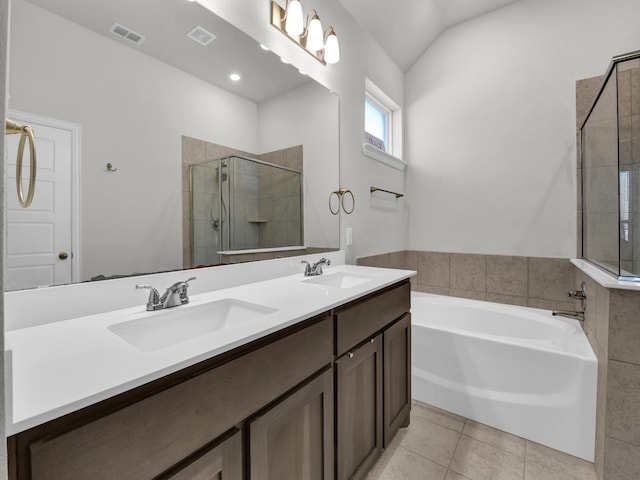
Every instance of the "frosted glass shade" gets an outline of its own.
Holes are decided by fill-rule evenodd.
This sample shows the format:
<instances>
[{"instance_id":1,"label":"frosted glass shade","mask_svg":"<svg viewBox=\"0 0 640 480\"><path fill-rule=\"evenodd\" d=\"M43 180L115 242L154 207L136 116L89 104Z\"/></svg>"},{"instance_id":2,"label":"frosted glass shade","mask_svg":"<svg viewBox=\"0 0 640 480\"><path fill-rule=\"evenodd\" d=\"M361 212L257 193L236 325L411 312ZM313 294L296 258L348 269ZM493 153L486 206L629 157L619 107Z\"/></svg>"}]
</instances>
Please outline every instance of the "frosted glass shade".
<instances>
[{"instance_id":1,"label":"frosted glass shade","mask_svg":"<svg viewBox=\"0 0 640 480\"><path fill-rule=\"evenodd\" d=\"M325 62L329 64L334 64L339 62L340 58L340 54L338 40L335 33L332 28L326 40L325 48L324 57Z\"/></svg>"},{"instance_id":2,"label":"frosted glass shade","mask_svg":"<svg viewBox=\"0 0 640 480\"><path fill-rule=\"evenodd\" d=\"M304 21L301 3L299 0L293 0L288 4L286 12L285 29L288 34L298 36L302 34L304 30Z\"/></svg>"},{"instance_id":3,"label":"frosted glass shade","mask_svg":"<svg viewBox=\"0 0 640 480\"><path fill-rule=\"evenodd\" d=\"M317 51L322 49L324 45L324 39L322 27L319 17L316 14L311 21L309 25L307 36L306 49L313 51Z\"/></svg>"}]
</instances>

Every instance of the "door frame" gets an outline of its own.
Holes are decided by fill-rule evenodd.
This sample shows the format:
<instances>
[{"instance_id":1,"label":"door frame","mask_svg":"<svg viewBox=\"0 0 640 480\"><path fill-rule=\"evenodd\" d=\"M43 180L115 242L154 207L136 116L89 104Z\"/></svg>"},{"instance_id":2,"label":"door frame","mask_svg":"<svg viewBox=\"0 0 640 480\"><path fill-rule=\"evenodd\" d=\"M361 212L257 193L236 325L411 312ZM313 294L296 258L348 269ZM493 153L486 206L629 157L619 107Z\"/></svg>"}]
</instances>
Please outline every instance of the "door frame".
<instances>
[{"instance_id":1,"label":"door frame","mask_svg":"<svg viewBox=\"0 0 640 480\"><path fill-rule=\"evenodd\" d=\"M80 263L81 263L79 254L81 241L80 240L79 222L80 216L80 188L81 126L77 124L43 116L24 112L18 110L8 109L7 116L13 120L23 123L31 124L34 123L57 129L68 131L71 136L71 176L70 180L71 194L71 252L72 256L71 275L71 283L79 282Z\"/></svg>"}]
</instances>

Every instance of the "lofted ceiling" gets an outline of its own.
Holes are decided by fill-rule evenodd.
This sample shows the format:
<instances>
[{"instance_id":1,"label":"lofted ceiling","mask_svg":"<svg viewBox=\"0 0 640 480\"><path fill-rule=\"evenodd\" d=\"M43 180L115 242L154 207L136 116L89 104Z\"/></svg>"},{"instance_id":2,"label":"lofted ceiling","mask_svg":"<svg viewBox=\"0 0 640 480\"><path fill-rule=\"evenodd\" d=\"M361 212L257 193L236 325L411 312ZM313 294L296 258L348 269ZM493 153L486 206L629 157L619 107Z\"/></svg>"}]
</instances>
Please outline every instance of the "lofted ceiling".
<instances>
[{"instance_id":1,"label":"lofted ceiling","mask_svg":"<svg viewBox=\"0 0 640 480\"><path fill-rule=\"evenodd\" d=\"M406 72L443 31L448 28L515 2L518 0L398 0L391 2L384 0L339 0L363 28L370 33L401 69Z\"/></svg>"}]
</instances>

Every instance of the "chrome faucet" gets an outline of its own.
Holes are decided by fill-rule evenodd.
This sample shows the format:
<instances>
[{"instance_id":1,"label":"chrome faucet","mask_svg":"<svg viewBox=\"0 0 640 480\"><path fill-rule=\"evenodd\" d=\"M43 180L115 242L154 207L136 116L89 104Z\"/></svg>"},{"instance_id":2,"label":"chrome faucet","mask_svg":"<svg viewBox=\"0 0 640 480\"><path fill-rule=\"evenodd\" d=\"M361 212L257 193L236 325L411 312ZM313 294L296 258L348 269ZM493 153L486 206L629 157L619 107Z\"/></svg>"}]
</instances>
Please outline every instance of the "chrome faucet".
<instances>
[{"instance_id":1,"label":"chrome faucet","mask_svg":"<svg viewBox=\"0 0 640 480\"><path fill-rule=\"evenodd\" d=\"M323 271L322 270L322 266L325 265L329 266L331 264L330 260L325 258L321 258L320 260L312 265L307 261L303 261L300 263L305 263L306 265L304 273L305 276L315 276L322 275Z\"/></svg>"},{"instance_id":2,"label":"chrome faucet","mask_svg":"<svg viewBox=\"0 0 640 480\"><path fill-rule=\"evenodd\" d=\"M586 287L586 283L583 281L581 284L581 290L572 290L568 292L568 297L581 300L581 306L582 310L578 311L561 310L553 311L552 314L554 316L561 316L569 318L574 318L583 321L585 320L586 300L587 296Z\"/></svg>"},{"instance_id":3,"label":"chrome faucet","mask_svg":"<svg viewBox=\"0 0 640 480\"><path fill-rule=\"evenodd\" d=\"M196 277L192 277L184 281L179 281L167 288L164 294L161 297L157 289L149 285L136 285L135 289L149 289L150 292L146 306L147 311L153 311L183 305L189 303L189 299L187 294L188 282L196 279Z\"/></svg>"},{"instance_id":4,"label":"chrome faucet","mask_svg":"<svg viewBox=\"0 0 640 480\"><path fill-rule=\"evenodd\" d=\"M580 299L581 301L581 306L583 311L585 310L586 306L587 293L586 290L586 283L583 281L581 284L581 289L579 290L573 290L568 292L568 296L571 298Z\"/></svg>"},{"instance_id":5,"label":"chrome faucet","mask_svg":"<svg viewBox=\"0 0 640 480\"><path fill-rule=\"evenodd\" d=\"M584 321L585 319L585 312L583 311L576 311L554 310L552 313L553 316L561 316L569 318L573 318L576 319L580 321Z\"/></svg>"}]
</instances>

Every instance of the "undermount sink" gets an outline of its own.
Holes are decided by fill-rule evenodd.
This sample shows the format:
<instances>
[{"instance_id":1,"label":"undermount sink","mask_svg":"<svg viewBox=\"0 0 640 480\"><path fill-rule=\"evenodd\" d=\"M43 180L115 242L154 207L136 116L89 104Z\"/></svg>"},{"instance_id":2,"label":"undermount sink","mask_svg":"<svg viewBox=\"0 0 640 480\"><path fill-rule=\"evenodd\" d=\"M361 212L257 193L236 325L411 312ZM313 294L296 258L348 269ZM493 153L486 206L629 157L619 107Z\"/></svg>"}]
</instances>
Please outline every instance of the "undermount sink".
<instances>
[{"instance_id":1,"label":"undermount sink","mask_svg":"<svg viewBox=\"0 0 640 480\"><path fill-rule=\"evenodd\" d=\"M223 299L217 301L168 309L157 312L150 312L143 317L109 326L110 331L138 349L148 352L164 349L230 327L234 327L270 314L276 312L275 308L235 299Z\"/></svg>"},{"instance_id":2,"label":"undermount sink","mask_svg":"<svg viewBox=\"0 0 640 480\"><path fill-rule=\"evenodd\" d=\"M303 282L322 286L325 286L339 288L349 288L364 284L374 279L374 277L366 275L342 272L335 272L337 273L325 274L315 277L306 278Z\"/></svg>"}]
</instances>

